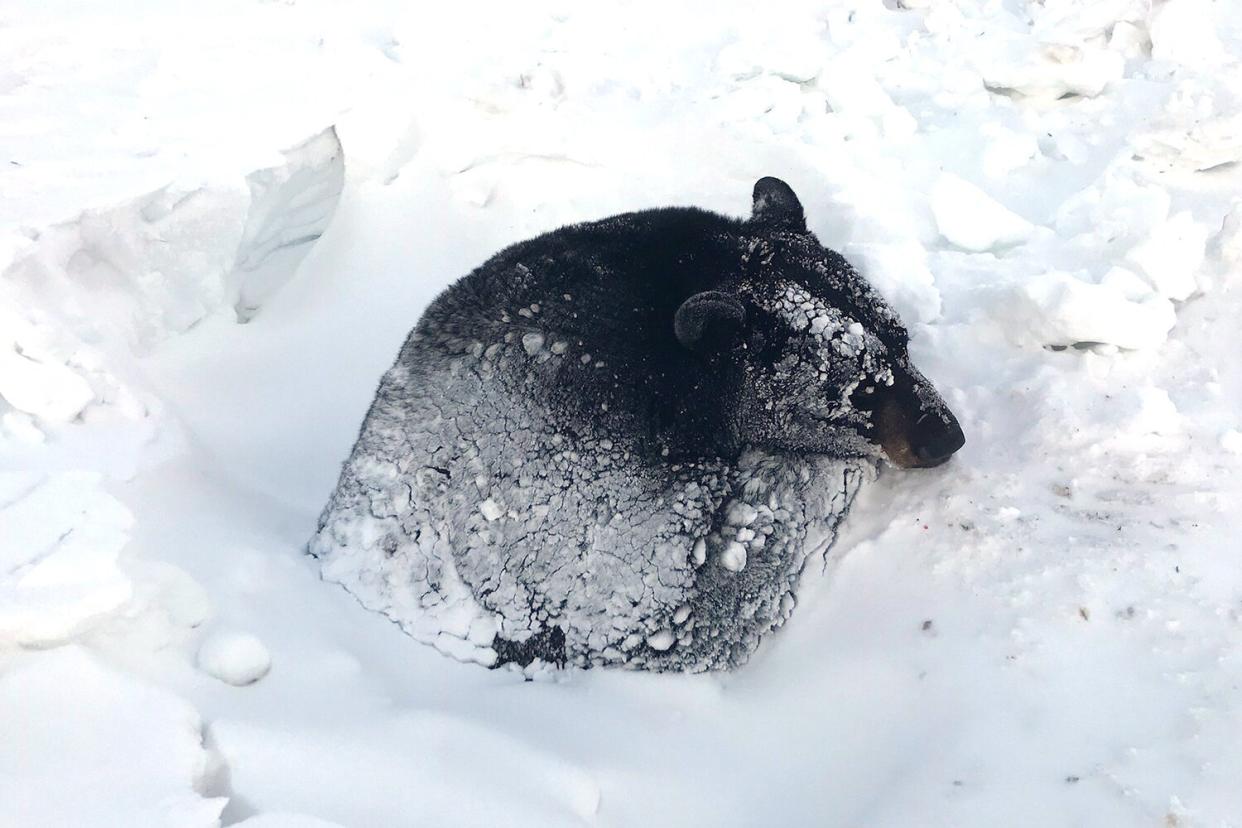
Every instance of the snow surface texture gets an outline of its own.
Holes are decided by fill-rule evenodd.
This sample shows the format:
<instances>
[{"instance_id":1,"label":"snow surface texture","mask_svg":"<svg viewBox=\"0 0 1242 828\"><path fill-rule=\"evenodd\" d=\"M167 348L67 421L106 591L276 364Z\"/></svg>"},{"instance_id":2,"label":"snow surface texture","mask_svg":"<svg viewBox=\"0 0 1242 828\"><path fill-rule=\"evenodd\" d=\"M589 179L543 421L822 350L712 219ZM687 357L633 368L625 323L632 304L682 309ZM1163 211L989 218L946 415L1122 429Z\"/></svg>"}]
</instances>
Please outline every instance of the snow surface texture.
<instances>
[{"instance_id":1,"label":"snow surface texture","mask_svg":"<svg viewBox=\"0 0 1242 828\"><path fill-rule=\"evenodd\" d=\"M1238 558L1242 469L1242 201L1242 31L1232 4L1207 0L991 2L714 3L710 13L675 5L424 7L403 3L60 3L0 6L0 446L0 801L18 825L512 825L1231 826L1242 812L1242 570ZM739 215L749 183L771 173L796 184L821 241L853 260L909 324L913 356L943 392L972 440L944 470L883 473L856 497L826 578L808 566L795 615L738 673L697 675L568 670L533 682L440 657L320 578L301 551L394 350L437 292L492 251L575 219L681 202ZM335 124L346 180L333 219L303 261L248 301L235 265L251 207L249 177ZM943 173L956 176L1031 225L1023 237L976 252L943 235L929 196ZM255 684L234 688L194 666L204 638L245 629L272 653L273 669ZM158 193L201 193L153 224L140 216Z\"/></svg>"}]
</instances>

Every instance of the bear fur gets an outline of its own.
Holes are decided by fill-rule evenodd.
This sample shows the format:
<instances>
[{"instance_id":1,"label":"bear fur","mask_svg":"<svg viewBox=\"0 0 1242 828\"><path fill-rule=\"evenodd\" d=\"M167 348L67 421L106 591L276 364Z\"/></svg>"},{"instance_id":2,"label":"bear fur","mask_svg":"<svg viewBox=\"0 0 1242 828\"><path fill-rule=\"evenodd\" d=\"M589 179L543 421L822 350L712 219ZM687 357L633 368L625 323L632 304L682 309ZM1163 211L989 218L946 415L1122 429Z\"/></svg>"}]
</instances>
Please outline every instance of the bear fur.
<instances>
[{"instance_id":1,"label":"bear fur","mask_svg":"<svg viewBox=\"0 0 1242 828\"><path fill-rule=\"evenodd\" d=\"M827 550L855 494L883 456L902 467L936 465L962 445L961 429L940 396L909 362L906 331L893 311L849 264L808 232L800 202L785 182L765 177L754 186L752 218L739 220L694 208L653 209L562 228L504 250L445 290L425 311L382 382L309 547L326 579L340 583L366 606L391 616L410 634L459 658L492 664L544 662L690 671L738 667L793 610L797 583L808 558Z\"/></svg>"}]
</instances>

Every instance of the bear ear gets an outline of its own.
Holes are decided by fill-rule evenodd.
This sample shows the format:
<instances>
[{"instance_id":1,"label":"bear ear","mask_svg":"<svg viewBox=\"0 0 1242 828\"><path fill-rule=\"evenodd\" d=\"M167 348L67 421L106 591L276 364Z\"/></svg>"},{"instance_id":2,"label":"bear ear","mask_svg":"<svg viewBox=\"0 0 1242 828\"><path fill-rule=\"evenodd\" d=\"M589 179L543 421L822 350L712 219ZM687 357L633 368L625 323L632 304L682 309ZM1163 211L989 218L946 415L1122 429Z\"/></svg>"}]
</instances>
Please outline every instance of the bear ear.
<instances>
[{"instance_id":1,"label":"bear ear","mask_svg":"<svg viewBox=\"0 0 1242 828\"><path fill-rule=\"evenodd\" d=\"M774 177L764 177L757 181L753 190L752 221L786 230L805 231L806 226L803 208L792 188L786 182Z\"/></svg>"},{"instance_id":2,"label":"bear ear","mask_svg":"<svg viewBox=\"0 0 1242 828\"><path fill-rule=\"evenodd\" d=\"M746 309L737 297L720 291L704 291L691 296L681 304L674 315L673 326L676 337L683 346L698 353L710 353L724 350L736 340L746 320Z\"/></svg>"}]
</instances>

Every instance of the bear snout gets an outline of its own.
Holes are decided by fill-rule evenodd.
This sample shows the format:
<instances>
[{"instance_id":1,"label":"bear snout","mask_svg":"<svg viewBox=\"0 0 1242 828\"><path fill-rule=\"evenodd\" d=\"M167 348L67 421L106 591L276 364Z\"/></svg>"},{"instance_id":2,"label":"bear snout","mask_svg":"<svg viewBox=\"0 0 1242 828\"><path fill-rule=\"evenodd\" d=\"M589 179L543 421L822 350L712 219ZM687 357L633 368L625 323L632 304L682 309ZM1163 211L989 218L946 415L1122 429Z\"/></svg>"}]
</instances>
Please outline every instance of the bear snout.
<instances>
[{"instance_id":1,"label":"bear snout","mask_svg":"<svg viewBox=\"0 0 1242 828\"><path fill-rule=\"evenodd\" d=\"M919 460L919 467L933 467L943 464L965 444L965 437L955 417L949 413L947 422L938 414L924 413L916 423L910 443L914 454Z\"/></svg>"},{"instance_id":2,"label":"bear snout","mask_svg":"<svg viewBox=\"0 0 1242 828\"><path fill-rule=\"evenodd\" d=\"M899 468L930 468L943 464L965 444L965 436L955 416L946 408L942 411L922 411L917 418L909 416L913 406L902 404L901 398L891 398L882 402L877 408L874 419L877 441L889 461Z\"/></svg>"}]
</instances>

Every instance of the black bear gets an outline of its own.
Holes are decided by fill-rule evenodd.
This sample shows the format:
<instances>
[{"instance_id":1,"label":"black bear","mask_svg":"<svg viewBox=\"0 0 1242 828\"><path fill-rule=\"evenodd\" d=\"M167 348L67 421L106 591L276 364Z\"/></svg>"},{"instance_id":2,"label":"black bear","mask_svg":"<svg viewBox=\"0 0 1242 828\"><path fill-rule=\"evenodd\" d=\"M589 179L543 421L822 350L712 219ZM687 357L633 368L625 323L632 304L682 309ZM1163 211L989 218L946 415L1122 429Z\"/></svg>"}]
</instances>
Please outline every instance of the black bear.
<instances>
[{"instance_id":1,"label":"black bear","mask_svg":"<svg viewBox=\"0 0 1242 828\"><path fill-rule=\"evenodd\" d=\"M801 204L787 183L764 177L754 186L752 218L741 221L695 208L652 209L571 226L511 246L448 288L427 308L383 380L309 548L321 561L324 578L341 583L366 606L387 613L414 636L458 657L490 664L545 662L696 671L736 667L790 614L805 560L830 544L851 500L881 456L900 468L941 464L965 443L959 424L936 391L908 360L906 330L890 307L840 255L823 247L807 229Z\"/></svg>"}]
</instances>

